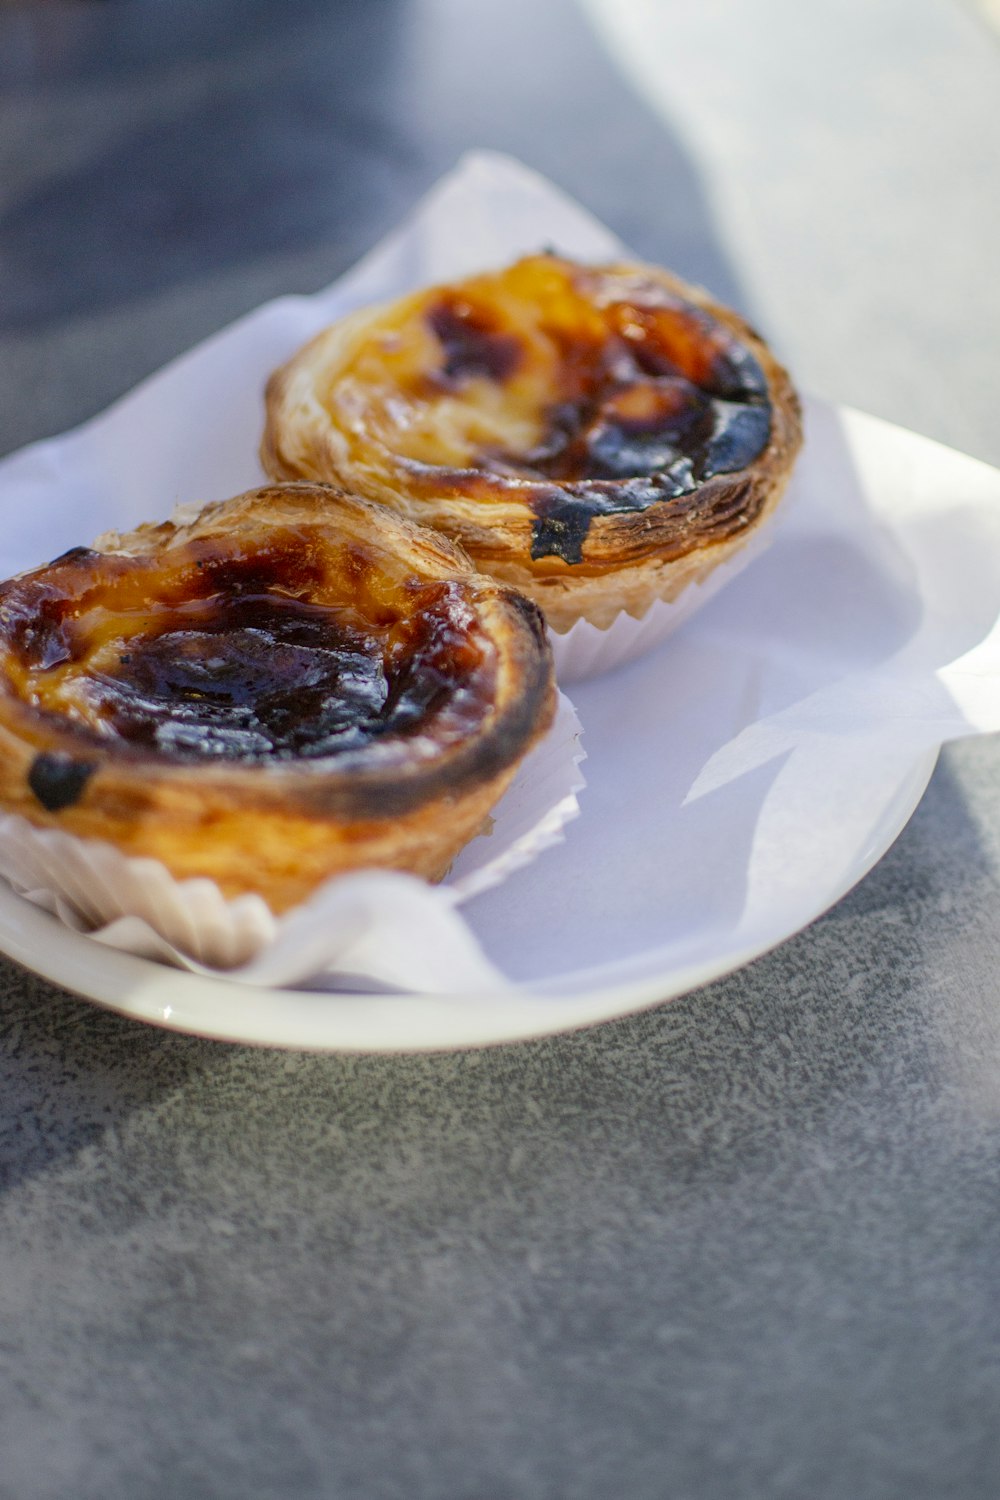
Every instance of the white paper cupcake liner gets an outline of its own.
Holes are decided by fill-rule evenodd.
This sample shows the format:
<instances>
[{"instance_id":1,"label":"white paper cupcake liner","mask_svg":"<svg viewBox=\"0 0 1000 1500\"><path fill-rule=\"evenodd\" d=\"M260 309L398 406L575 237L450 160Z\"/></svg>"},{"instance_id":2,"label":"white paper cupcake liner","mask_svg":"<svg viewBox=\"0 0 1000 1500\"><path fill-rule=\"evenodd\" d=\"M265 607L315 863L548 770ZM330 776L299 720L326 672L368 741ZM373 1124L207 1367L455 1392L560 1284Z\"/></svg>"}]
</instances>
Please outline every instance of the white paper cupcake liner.
<instances>
[{"instance_id":1,"label":"white paper cupcake liner","mask_svg":"<svg viewBox=\"0 0 1000 1500\"><path fill-rule=\"evenodd\" d=\"M788 503L787 494L764 525L749 536L744 544L700 581L692 582L673 601L655 600L642 616L635 617L622 610L606 628L599 627L584 619L577 620L564 634L548 630L559 682L564 685L592 678L632 661L657 646L698 612L771 544L775 528Z\"/></svg>"},{"instance_id":2,"label":"white paper cupcake liner","mask_svg":"<svg viewBox=\"0 0 1000 1500\"><path fill-rule=\"evenodd\" d=\"M563 838L566 824L579 813L578 793L583 789L581 727L573 705L560 693L553 727L541 743L527 756L493 814L491 827L462 850L445 882L438 887L397 872L367 871L332 878L303 905L277 918L259 895L245 895L228 901L210 879L176 880L159 861L126 856L109 844L81 839L55 830L41 830L16 815L0 817L0 870L18 893L109 946L199 971L224 971L246 983L287 986L339 973L401 988L467 989L479 983L495 989L500 980L455 909L460 903L489 890Z\"/></svg>"}]
</instances>

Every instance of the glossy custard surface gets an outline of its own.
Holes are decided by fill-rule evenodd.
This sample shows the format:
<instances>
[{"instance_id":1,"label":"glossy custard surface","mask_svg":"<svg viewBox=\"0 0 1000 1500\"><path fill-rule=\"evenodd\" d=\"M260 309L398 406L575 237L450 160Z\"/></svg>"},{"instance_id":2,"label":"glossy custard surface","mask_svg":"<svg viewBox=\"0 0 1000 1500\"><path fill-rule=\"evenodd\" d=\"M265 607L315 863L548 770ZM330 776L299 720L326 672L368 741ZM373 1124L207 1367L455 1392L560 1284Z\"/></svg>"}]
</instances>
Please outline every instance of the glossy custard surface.
<instances>
[{"instance_id":1,"label":"glossy custard surface","mask_svg":"<svg viewBox=\"0 0 1000 1500\"><path fill-rule=\"evenodd\" d=\"M395 740L413 741L432 728L436 745L451 743L480 721L490 699L490 646L475 624L459 584L385 576L357 544L324 556L315 539L297 532L245 550L201 544L180 548L156 564L78 549L44 569L7 584L0 593L0 634L8 652L7 679L17 695L46 716L57 716L89 741L112 739L171 760L263 762L355 756Z\"/></svg>"},{"instance_id":2,"label":"glossy custard surface","mask_svg":"<svg viewBox=\"0 0 1000 1500\"><path fill-rule=\"evenodd\" d=\"M521 494L535 513L533 554L577 562L592 519L595 515L644 510L655 503L693 494L709 479L742 470L766 449L772 428L767 381L756 356L731 328L641 268L589 268L540 254L499 272L416 295L394 306L351 350L319 396L359 466L401 466L416 491L462 495L485 502Z\"/></svg>"}]
</instances>

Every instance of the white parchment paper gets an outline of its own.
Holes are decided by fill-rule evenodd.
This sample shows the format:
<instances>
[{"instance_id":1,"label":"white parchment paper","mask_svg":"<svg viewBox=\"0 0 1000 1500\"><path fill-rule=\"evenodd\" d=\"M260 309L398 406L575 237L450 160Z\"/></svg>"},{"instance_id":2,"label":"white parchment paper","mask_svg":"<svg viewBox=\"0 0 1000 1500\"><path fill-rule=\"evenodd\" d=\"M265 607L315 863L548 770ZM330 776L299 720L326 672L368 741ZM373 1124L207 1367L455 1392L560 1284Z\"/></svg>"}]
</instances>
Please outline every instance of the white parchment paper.
<instances>
[{"instance_id":1,"label":"white parchment paper","mask_svg":"<svg viewBox=\"0 0 1000 1500\"><path fill-rule=\"evenodd\" d=\"M573 689L588 748L586 814L569 825L565 842L469 903L456 939L436 930L425 968L404 941L383 981L503 996L500 973L546 1003L599 993L662 981L664 994L711 975L794 932L858 878L908 810L907 796L944 740L1000 729L1000 472L874 419L809 402L804 450L793 484L787 517L769 550L660 646L630 665ZM435 280L497 264L546 244L585 259L621 253L615 238L545 181L508 159L481 152L468 158L428 196L413 218L336 285L315 298L284 298L263 308L168 367L87 428L17 454L0 465L0 571L12 572L110 528L168 514L174 502L218 498L257 483L262 386L265 375L313 332L350 308ZM344 970L365 973L363 955Z\"/></svg>"},{"instance_id":2,"label":"white parchment paper","mask_svg":"<svg viewBox=\"0 0 1000 1500\"><path fill-rule=\"evenodd\" d=\"M508 968L534 987L566 995L663 976L664 990L713 976L799 930L862 876L903 825L943 742L1000 730L1000 471L876 419L811 401L806 410L807 439L787 518L769 550L663 646L627 667L573 689L588 743L588 814L545 872L545 882L570 881L572 871L595 871L574 881L569 929L555 941L541 881L529 870L515 891L499 892L477 924L488 951L498 953L513 922L520 931Z\"/></svg>"}]
</instances>

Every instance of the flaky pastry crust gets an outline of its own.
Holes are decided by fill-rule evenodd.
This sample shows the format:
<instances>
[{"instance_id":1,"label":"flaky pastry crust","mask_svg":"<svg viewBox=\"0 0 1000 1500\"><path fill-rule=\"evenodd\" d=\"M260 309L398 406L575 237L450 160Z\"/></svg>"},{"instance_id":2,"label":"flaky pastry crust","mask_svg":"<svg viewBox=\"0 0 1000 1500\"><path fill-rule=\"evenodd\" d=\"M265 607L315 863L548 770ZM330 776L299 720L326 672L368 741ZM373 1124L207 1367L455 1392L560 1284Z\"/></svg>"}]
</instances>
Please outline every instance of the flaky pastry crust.
<instances>
[{"instance_id":1,"label":"flaky pastry crust","mask_svg":"<svg viewBox=\"0 0 1000 1500\"><path fill-rule=\"evenodd\" d=\"M479 831L527 751L548 727L555 706L551 659L540 614L532 603L477 573L453 544L371 503L318 484L271 485L207 507L195 517L108 536L0 585L0 807L37 825L109 842L126 854L158 858L176 878L211 877L228 897L258 891L277 913L301 901L332 874L364 867L393 868L439 879L462 846Z\"/></svg>"},{"instance_id":2,"label":"flaky pastry crust","mask_svg":"<svg viewBox=\"0 0 1000 1500\"><path fill-rule=\"evenodd\" d=\"M734 553L768 518L779 501L801 442L800 407L787 374L758 335L735 313L665 270L641 265L582 266L553 255L539 255L515 265L356 312L321 333L270 378L261 459L273 477L335 480L458 541L480 569L535 598L556 631L566 631L580 616L604 627L622 610L640 616L656 598L672 599Z\"/></svg>"}]
</instances>

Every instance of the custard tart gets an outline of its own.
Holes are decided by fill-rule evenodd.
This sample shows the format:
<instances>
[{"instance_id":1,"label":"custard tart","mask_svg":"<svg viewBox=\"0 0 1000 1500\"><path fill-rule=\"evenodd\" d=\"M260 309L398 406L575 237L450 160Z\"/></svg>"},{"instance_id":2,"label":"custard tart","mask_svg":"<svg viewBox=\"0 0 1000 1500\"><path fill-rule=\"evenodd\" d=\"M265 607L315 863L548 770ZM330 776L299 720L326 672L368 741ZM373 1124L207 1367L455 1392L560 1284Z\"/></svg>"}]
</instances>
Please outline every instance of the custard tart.
<instances>
[{"instance_id":1,"label":"custard tart","mask_svg":"<svg viewBox=\"0 0 1000 1500\"><path fill-rule=\"evenodd\" d=\"M557 632L582 618L603 629L622 611L640 617L655 599L671 600L725 561L765 524L784 490L801 438L800 407L788 376L759 336L736 314L663 269L635 264L588 266L545 253L493 271L353 313L318 335L273 375L267 385L262 460L272 478L336 481L458 541L479 569L533 597Z\"/></svg>"},{"instance_id":2,"label":"custard tart","mask_svg":"<svg viewBox=\"0 0 1000 1500\"><path fill-rule=\"evenodd\" d=\"M227 897L257 891L277 913L299 903L330 875L363 867L392 868L438 880L462 846L481 829L524 755L548 727L554 708L553 673L543 622L534 603L479 574L449 541L367 501L313 483L269 486L208 506L196 516L108 536L0 585L0 808L37 826L109 843L127 856L151 856L177 878L208 876Z\"/></svg>"}]
</instances>

